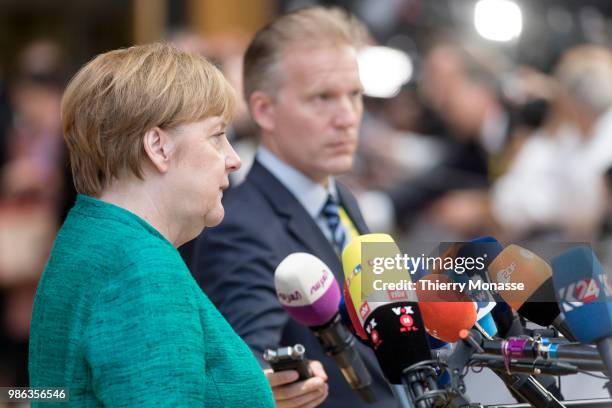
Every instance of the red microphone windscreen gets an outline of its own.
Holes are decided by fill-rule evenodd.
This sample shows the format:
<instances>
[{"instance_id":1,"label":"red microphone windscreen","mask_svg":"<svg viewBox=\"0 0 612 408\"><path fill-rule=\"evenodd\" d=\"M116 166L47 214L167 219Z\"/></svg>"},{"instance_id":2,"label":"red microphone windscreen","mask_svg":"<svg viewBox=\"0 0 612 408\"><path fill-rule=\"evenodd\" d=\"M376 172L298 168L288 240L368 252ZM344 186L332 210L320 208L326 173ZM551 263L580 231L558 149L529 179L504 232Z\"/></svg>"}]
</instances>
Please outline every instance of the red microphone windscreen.
<instances>
[{"instance_id":1,"label":"red microphone windscreen","mask_svg":"<svg viewBox=\"0 0 612 408\"><path fill-rule=\"evenodd\" d=\"M345 306L355 332L355 334L363 340L367 341L368 339L367 334L361 324L357 315L347 282L345 280L343 287L343 294L345 298Z\"/></svg>"},{"instance_id":2,"label":"red microphone windscreen","mask_svg":"<svg viewBox=\"0 0 612 408\"><path fill-rule=\"evenodd\" d=\"M416 285L416 290L419 301L419 307L427 330L429 334L436 338L450 343L458 341L462 330L468 330L472 328L477 320L477 316L475 304L466 293L450 289L452 280L443 275L433 274L425 276L418 281ZM425 280L435 283L437 287L441 287L441 284L449 284L449 287L441 290L430 290L427 286L420 283Z\"/></svg>"}]
</instances>

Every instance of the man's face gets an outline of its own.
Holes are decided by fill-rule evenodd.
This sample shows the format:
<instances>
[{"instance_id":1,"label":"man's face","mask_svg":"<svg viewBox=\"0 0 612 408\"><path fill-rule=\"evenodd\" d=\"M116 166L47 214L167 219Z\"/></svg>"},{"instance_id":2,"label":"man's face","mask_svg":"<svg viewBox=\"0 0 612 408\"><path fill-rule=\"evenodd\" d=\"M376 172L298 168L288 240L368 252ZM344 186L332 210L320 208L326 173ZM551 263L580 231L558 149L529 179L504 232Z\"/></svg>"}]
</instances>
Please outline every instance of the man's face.
<instances>
[{"instance_id":1,"label":"man's face","mask_svg":"<svg viewBox=\"0 0 612 408\"><path fill-rule=\"evenodd\" d=\"M281 159L296 168L316 182L325 183L328 176L346 172L351 169L356 148L359 128L363 110L362 91L354 48L347 46L329 46L317 48L299 48L285 52L279 64L280 85L276 95L272 102L272 127L268 132L270 137L264 136L264 141L269 149Z\"/></svg>"}]
</instances>

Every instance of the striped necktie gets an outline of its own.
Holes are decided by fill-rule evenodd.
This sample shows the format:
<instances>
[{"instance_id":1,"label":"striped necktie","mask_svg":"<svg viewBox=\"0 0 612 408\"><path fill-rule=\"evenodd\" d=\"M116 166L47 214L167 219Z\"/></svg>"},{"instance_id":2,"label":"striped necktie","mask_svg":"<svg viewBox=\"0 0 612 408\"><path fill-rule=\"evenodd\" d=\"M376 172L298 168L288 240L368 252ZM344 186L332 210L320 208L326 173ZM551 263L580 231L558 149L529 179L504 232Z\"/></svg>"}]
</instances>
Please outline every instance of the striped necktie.
<instances>
[{"instance_id":1,"label":"striped necktie","mask_svg":"<svg viewBox=\"0 0 612 408\"><path fill-rule=\"evenodd\" d=\"M347 242L347 232L340 219L338 205L330 193L323 209L322 213L326 220L332 238L331 241L335 249L340 254Z\"/></svg>"}]
</instances>

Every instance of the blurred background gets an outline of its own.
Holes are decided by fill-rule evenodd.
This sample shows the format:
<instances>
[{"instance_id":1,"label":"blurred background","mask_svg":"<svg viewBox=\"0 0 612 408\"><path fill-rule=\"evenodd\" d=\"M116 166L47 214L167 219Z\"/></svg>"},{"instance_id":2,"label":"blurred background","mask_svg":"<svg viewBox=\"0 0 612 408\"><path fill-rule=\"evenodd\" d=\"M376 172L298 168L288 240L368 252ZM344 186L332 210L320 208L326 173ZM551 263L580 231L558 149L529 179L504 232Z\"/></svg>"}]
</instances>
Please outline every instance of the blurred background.
<instances>
[{"instance_id":1,"label":"blurred background","mask_svg":"<svg viewBox=\"0 0 612 408\"><path fill-rule=\"evenodd\" d=\"M392 233L399 241L455 241L490 233L505 243L524 240L596 242L607 265L612 246L612 58L610 49L612 28L612 2L608 0L339 0L335 1L269 0L0 0L0 386L28 386L27 359L29 320L36 287L55 234L75 196L62 138L59 106L64 85L80 66L100 52L164 39L214 60L240 91L241 57L252 34L275 14L311 4L337 5L348 9L365 21L372 36L360 53L360 72L366 95L360 147L353 172L341 177L356 193L372 231ZM231 182L238 184L250 168L258 137L243 105L230 133L244 166ZM596 380L584 380L576 390L576 397L605 396ZM512 401L502 386L494 385L494 392L476 395L483 402ZM180 249L189 264L190 244ZM478 376L479 389L490 387Z\"/></svg>"}]
</instances>

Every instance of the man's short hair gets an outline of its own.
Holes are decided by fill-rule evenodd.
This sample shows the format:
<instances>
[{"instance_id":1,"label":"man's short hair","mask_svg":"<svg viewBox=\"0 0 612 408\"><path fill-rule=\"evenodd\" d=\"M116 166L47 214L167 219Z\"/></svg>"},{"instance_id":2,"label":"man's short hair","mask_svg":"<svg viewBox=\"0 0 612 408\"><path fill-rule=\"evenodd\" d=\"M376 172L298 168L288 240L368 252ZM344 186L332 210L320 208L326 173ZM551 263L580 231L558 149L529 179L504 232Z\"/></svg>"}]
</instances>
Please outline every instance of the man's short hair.
<instances>
[{"instance_id":1,"label":"man's short hair","mask_svg":"<svg viewBox=\"0 0 612 408\"><path fill-rule=\"evenodd\" d=\"M68 150L76 190L80 193L98 197L104 188L125 171L131 172L139 178L143 179L142 166L145 155L143 136L149 130L155 127L167 129L213 116L222 116L228 123L234 113L235 93L220 71L203 57L183 51L164 43L155 43L111 51L97 56L80 69L70 82L63 96L61 109L64 135Z\"/></svg>"},{"instance_id":2,"label":"man's short hair","mask_svg":"<svg viewBox=\"0 0 612 408\"><path fill-rule=\"evenodd\" d=\"M243 79L244 95L247 101L252 93L259 90L273 95L279 86L279 78L283 73L278 72L277 65L286 50L300 48L319 47L329 45L349 45L357 48L367 40L367 30L363 24L345 10L334 7L329 8L318 6L300 9L281 16L262 28L256 33L245 54L243 68Z\"/></svg>"}]
</instances>

